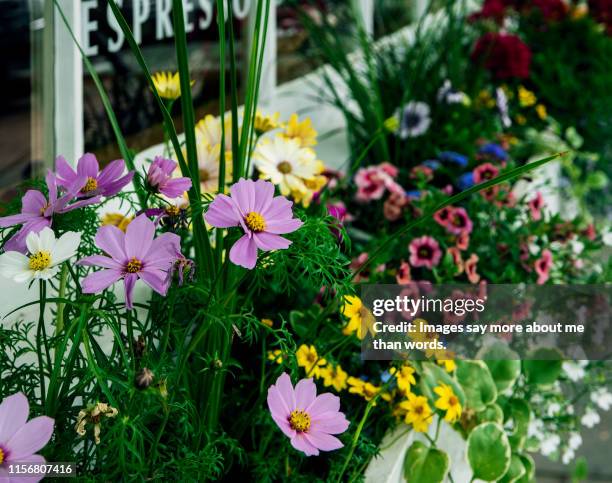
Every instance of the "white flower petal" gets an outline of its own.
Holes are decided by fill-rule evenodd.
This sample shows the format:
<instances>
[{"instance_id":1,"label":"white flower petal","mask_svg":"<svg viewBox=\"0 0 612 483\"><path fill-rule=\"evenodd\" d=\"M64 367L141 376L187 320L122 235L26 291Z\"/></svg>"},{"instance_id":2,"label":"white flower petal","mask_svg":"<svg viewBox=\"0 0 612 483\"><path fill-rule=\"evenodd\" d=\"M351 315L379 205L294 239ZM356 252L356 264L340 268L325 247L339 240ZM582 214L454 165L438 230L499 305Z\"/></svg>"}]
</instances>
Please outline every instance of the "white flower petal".
<instances>
[{"instance_id":1,"label":"white flower petal","mask_svg":"<svg viewBox=\"0 0 612 483\"><path fill-rule=\"evenodd\" d=\"M81 234L77 232L67 232L58 239L54 247L51 251L51 262L52 266L57 265L75 255L79 245L81 237Z\"/></svg>"},{"instance_id":2,"label":"white flower petal","mask_svg":"<svg viewBox=\"0 0 612 483\"><path fill-rule=\"evenodd\" d=\"M10 251L0 255L0 274L8 278L14 278L18 274L29 271L29 261L28 257L18 252Z\"/></svg>"},{"instance_id":3,"label":"white flower petal","mask_svg":"<svg viewBox=\"0 0 612 483\"><path fill-rule=\"evenodd\" d=\"M52 229L46 226L39 234L40 242L40 248L39 250L52 252L55 246L56 242L56 238L54 233Z\"/></svg>"}]
</instances>

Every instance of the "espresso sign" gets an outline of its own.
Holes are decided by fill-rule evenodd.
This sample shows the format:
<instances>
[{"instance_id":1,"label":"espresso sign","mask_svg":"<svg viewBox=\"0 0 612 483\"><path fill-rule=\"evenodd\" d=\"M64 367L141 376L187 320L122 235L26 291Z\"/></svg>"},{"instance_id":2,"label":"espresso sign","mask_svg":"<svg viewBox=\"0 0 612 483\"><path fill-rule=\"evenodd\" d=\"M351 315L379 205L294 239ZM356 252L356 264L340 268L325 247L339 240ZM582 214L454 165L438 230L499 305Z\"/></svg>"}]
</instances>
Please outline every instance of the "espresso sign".
<instances>
[{"instance_id":1,"label":"espresso sign","mask_svg":"<svg viewBox=\"0 0 612 483\"><path fill-rule=\"evenodd\" d=\"M115 0L129 24L134 37L138 44L151 43L173 37L172 6L172 0ZM103 52L118 52L124 47L125 37L111 9L104 0L82 0L82 32L83 36L82 45L87 56L95 56ZM185 19L185 26L187 34L205 31L211 27L216 17L216 0L182 0ZM234 18L238 20L244 19L250 13L252 0L231 0Z\"/></svg>"}]
</instances>

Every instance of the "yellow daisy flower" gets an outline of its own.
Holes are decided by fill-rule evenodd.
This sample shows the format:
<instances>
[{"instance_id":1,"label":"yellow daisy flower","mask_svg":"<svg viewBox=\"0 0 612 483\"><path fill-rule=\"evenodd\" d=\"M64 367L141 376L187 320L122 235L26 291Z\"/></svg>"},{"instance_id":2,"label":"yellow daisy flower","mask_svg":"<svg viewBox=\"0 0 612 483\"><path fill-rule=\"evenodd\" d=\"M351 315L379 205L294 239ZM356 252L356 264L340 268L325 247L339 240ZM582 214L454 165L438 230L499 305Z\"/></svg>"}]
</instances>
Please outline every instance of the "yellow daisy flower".
<instances>
[{"instance_id":1,"label":"yellow daisy flower","mask_svg":"<svg viewBox=\"0 0 612 483\"><path fill-rule=\"evenodd\" d=\"M406 424L412 424L414 430L418 432L426 432L432 420L432 411L425 396L418 396L409 392L407 400L403 401L399 404L400 409L406 412L404 420L405 420Z\"/></svg>"},{"instance_id":2,"label":"yellow daisy flower","mask_svg":"<svg viewBox=\"0 0 612 483\"><path fill-rule=\"evenodd\" d=\"M374 385L361 379L357 378L350 376L352 377L348 377L347 382L349 386L349 392L355 394L362 396L366 401L369 401L377 395L381 391L380 387Z\"/></svg>"},{"instance_id":3,"label":"yellow daisy flower","mask_svg":"<svg viewBox=\"0 0 612 483\"><path fill-rule=\"evenodd\" d=\"M268 351L267 356L268 360L273 361L279 364L283 363L285 357L281 350L276 350L272 351Z\"/></svg>"},{"instance_id":4,"label":"yellow daisy flower","mask_svg":"<svg viewBox=\"0 0 612 483\"><path fill-rule=\"evenodd\" d=\"M327 387L332 386L339 392L347 387L348 374L342 369L340 365L336 365L334 368L332 365L328 365L328 366L320 370L320 374L323 379L323 384Z\"/></svg>"},{"instance_id":5,"label":"yellow daisy flower","mask_svg":"<svg viewBox=\"0 0 612 483\"><path fill-rule=\"evenodd\" d=\"M444 367L447 372L451 373L455 371L456 367L455 358L455 354L451 351L447 349L445 350L438 350L434 353L436 360L439 365Z\"/></svg>"},{"instance_id":6,"label":"yellow daisy flower","mask_svg":"<svg viewBox=\"0 0 612 483\"><path fill-rule=\"evenodd\" d=\"M410 391L412 385L413 387L416 383L415 376L414 378L415 369L409 365L405 364L398 369L394 367L391 368L389 372L396 377L397 381L397 386L406 396Z\"/></svg>"},{"instance_id":7,"label":"yellow daisy flower","mask_svg":"<svg viewBox=\"0 0 612 483\"><path fill-rule=\"evenodd\" d=\"M316 175L313 179L309 180L304 180L304 184L308 190L306 192L294 191L291 192L291 195L295 202L302 205L307 208L310 204L315 194L320 191L324 187L327 182L327 178L322 175Z\"/></svg>"},{"instance_id":8,"label":"yellow daisy flower","mask_svg":"<svg viewBox=\"0 0 612 483\"><path fill-rule=\"evenodd\" d=\"M277 112L272 115L265 115L258 111L257 110L254 122L254 128L257 135L259 136L265 133L278 128L281 124L280 125L279 118L280 114Z\"/></svg>"},{"instance_id":9,"label":"yellow daisy flower","mask_svg":"<svg viewBox=\"0 0 612 483\"><path fill-rule=\"evenodd\" d=\"M440 396L435 403L436 408L447 411L444 419L450 423L454 422L461 416L462 408L459 400L450 386L445 384L442 384L434 388L434 392Z\"/></svg>"},{"instance_id":10,"label":"yellow daisy flower","mask_svg":"<svg viewBox=\"0 0 612 483\"><path fill-rule=\"evenodd\" d=\"M302 147L309 147L317 144L317 136L318 134L316 130L312 128L312 122L310 118L305 118L301 123L299 120L298 115L294 113L291 116L282 136L291 139L296 139Z\"/></svg>"},{"instance_id":11,"label":"yellow daisy flower","mask_svg":"<svg viewBox=\"0 0 612 483\"><path fill-rule=\"evenodd\" d=\"M366 333L365 328L373 335L376 335L373 326L375 320L371 312L363 304L360 298L355 296L344 296L344 304L341 309L342 314L349 319L348 323L343 329L343 335L349 335L356 333L359 339L363 339Z\"/></svg>"},{"instance_id":12,"label":"yellow daisy flower","mask_svg":"<svg viewBox=\"0 0 612 483\"><path fill-rule=\"evenodd\" d=\"M314 376L318 378L321 374L321 368L327 364L325 359L319 357L315 347L311 345L309 346L305 344L301 345L296 353L297 361L299 366L304 368L307 377Z\"/></svg>"},{"instance_id":13,"label":"yellow daisy flower","mask_svg":"<svg viewBox=\"0 0 612 483\"><path fill-rule=\"evenodd\" d=\"M181 94L179 72L172 73L170 72L157 72L152 75L152 81L159 96L164 99L175 100L179 98ZM196 81L191 81L192 86Z\"/></svg>"},{"instance_id":14,"label":"yellow daisy flower","mask_svg":"<svg viewBox=\"0 0 612 483\"><path fill-rule=\"evenodd\" d=\"M518 93L519 103L521 107L530 107L536 104L537 98L533 92L527 89L523 86L519 86Z\"/></svg>"},{"instance_id":15,"label":"yellow daisy flower","mask_svg":"<svg viewBox=\"0 0 612 483\"><path fill-rule=\"evenodd\" d=\"M538 104L537 106L536 104L535 110L538 116L541 120L545 120L547 117L547 110L546 106L542 104Z\"/></svg>"}]
</instances>

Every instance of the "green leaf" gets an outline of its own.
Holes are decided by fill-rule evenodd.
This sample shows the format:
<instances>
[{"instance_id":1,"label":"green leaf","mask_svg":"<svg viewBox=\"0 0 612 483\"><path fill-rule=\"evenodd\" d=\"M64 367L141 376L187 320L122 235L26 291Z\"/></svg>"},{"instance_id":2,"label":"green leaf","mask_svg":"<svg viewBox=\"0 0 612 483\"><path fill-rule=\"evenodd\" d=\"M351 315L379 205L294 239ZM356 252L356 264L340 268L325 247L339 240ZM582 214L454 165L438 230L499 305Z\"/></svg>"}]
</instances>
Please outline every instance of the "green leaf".
<instances>
[{"instance_id":1,"label":"green leaf","mask_svg":"<svg viewBox=\"0 0 612 483\"><path fill-rule=\"evenodd\" d=\"M609 181L607 175L602 171L595 171L591 172L587 175L586 182L587 186L595 190L600 190L606 187Z\"/></svg>"},{"instance_id":2,"label":"green leaf","mask_svg":"<svg viewBox=\"0 0 612 483\"><path fill-rule=\"evenodd\" d=\"M562 369L562 361L563 357L559 349L539 347L529 352L527 360L523 360L523 369L527 377L528 383L539 385L549 385L554 383L558 378Z\"/></svg>"},{"instance_id":3,"label":"green leaf","mask_svg":"<svg viewBox=\"0 0 612 483\"><path fill-rule=\"evenodd\" d=\"M497 389L487 365L481 361L457 361L456 376L464 391L466 396L466 405L478 412L485 409L488 404L494 403L497 397Z\"/></svg>"},{"instance_id":4,"label":"green leaf","mask_svg":"<svg viewBox=\"0 0 612 483\"><path fill-rule=\"evenodd\" d=\"M513 431L508 437L512 448L516 451L522 450L527 436L529 423L531 417L529 404L524 399L510 399L504 408L505 412L505 420L506 422L511 420L513 424Z\"/></svg>"},{"instance_id":5,"label":"green leaf","mask_svg":"<svg viewBox=\"0 0 612 483\"><path fill-rule=\"evenodd\" d=\"M502 392L511 387L520 375L521 371L521 364L519 355L514 351L508 347L508 345L501 341L497 341L489 346L482 349L479 353L477 359L483 360L488 367L490 371L498 391Z\"/></svg>"},{"instance_id":6,"label":"green leaf","mask_svg":"<svg viewBox=\"0 0 612 483\"><path fill-rule=\"evenodd\" d=\"M422 483L439 483L443 481L449 469L449 458L447 454L438 449L429 447L419 441L415 441L407 451L404 461L404 476L406 481Z\"/></svg>"},{"instance_id":7,"label":"green leaf","mask_svg":"<svg viewBox=\"0 0 612 483\"><path fill-rule=\"evenodd\" d=\"M578 483L586 480L588 476L588 466L586 458L583 455L576 460L574 468L572 472L572 483Z\"/></svg>"},{"instance_id":8,"label":"green leaf","mask_svg":"<svg viewBox=\"0 0 612 483\"><path fill-rule=\"evenodd\" d=\"M507 436L503 429L499 424L488 422L475 427L470 434L467 441L467 454L469 463L474 473L474 477L486 481L494 481L500 478L507 472L511 462L511 451Z\"/></svg>"},{"instance_id":9,"label":"green leaf","mask_svg":"<svg viewBox=\"0 0 612 483\"><path fill-rule=\"evenodd\" d=\"M453 377L437 364L429 362L425 362L422 364L421 385L421 389L424 395L430 400L435 401L438 397L433 391L436 386L440 386L442 383L451 386L455 394L458 398L462 406L464 407L466 403L466 396L461 386Z\"/></svg>"},{"instance_id":10,"label":"green leaf","mask_svg":"<svg viewBox=\"0 0 612 483\"><path fill-rule=\"evenodd\" d=\"M520 479L526 474L526 470L519 455L515 454L511 454L511 460L510 465L507 472L504 475L499 481L499 483L515 483Z\"/></svg>"},{"instance_id":11,"label":"green leaf","mask_svg":"<svg viewBox=\"0 0 612 483\"><path fill-rule=\"evenodd\" d=\"M494 422L500 424L502 424L504 420L504 415L503 411L499 405L494 403L487 405L485 409L477 413L477 419L479 424L485 422Z\"/></svg>"},{"instance_id":12,"label":"green leaf","mask_svg":"<svg viewBox=\"0 0 612 483\"><path fill-rule=\"evenodd\" d=\"M531 483L535 482L535 463L533 459L530 455L526 454L522 454L520 457L522 462L525 469L525 473L516 483Z\"/></svg>"}]
</instances>

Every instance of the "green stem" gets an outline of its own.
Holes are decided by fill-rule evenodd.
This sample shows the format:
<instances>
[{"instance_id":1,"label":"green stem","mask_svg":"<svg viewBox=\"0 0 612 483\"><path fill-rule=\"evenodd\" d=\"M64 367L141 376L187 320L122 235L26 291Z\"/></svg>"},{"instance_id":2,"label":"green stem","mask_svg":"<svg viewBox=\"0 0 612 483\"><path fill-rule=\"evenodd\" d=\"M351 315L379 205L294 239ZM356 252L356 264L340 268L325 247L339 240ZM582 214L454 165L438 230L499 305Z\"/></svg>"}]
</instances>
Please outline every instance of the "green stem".
<instances>
[{"instance_id":1,"label":"green stem","mask_svg":"<svg viewBox=\"0 0 612 483\"><path fill-rule=\"evenodd\" d=\"M62 269L60 275L60 282L58 294L58 299L63 299L65 295L67 280L68 273L67 262L62 265ZM57 311L55 333L57 335L63 330L64 326L64 310L65 304L62 302L57 302Z\"/></svg>"}]
</instances>

